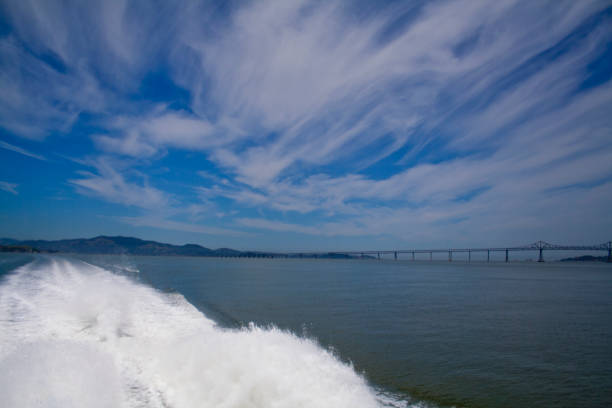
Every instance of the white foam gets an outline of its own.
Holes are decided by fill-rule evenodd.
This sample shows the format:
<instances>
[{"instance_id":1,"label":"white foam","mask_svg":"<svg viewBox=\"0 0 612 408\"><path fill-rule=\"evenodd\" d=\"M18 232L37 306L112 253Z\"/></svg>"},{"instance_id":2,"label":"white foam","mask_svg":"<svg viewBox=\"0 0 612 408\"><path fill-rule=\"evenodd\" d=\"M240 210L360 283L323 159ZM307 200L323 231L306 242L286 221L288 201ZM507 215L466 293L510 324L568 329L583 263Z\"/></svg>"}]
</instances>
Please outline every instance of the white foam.
<instances>
[{"instance_id":1,"label":"white foam","mask_svg":"<svg viewBox=\"0 0 612 408\"><path fill-rule=\"evenodd\" d=\"M312 341L274 328L264 329L253 326L243 330L226 330L218 327L178 294L165 294L88 264L53 259L45 262L39 261L21 268L0 286L0 407L11 407L208 407L231 408L361 407L400 406L382 398L354 370Z\"/></svg>"}]
</instances>

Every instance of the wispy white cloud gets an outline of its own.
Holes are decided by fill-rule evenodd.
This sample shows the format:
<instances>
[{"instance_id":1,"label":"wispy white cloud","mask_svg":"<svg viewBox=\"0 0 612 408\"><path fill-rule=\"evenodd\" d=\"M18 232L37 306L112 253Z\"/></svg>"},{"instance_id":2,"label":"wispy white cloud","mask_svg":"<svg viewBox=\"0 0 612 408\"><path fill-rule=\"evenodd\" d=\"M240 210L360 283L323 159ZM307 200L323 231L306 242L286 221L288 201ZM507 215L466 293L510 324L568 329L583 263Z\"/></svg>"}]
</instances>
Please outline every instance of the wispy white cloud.
<instances>
[{"instance_id":1,"label":"wispy white cloud","mask_svg":"<svg viewBox=\"0 0 612 408\"><path fill-rule=\"evenodd\" d=\"M33 153L20 147L13 145L3 141L0 141L0 148L1 148L15 152L26 156L40 160L46 160L46 158L38 154Z\"/></svg>"},{"instance_id":2,"label":"wispy white cloud","mask_svg":"<svg viewBox=\"0 0 612 408\"><path fill-rule=\"evenodd\" d=\"M427 163L415 166L387 178L377 180L357 174L333 177L323 175L311 176L298 183L285 181L269 184L265 189L249 190L243 186L221 185L201 189L202 194L209 199L217 195L232 199L244 205L305 213L320 210L331 216L344 215L346 220L331 222L321 219L313 226L259 219L238 220L242 225L275 231L289 231L328 236L354 236L370 234L390 234L412 242L425 239L423 231L438 238L449 237L463 225L473 225L472 230L485 234L496 226L501 231L510 231L520 226L524 233L516 235L518 241L537 231L557 231L559 222L581 229L578 223L568 217L573 202L577 213L585 197L599 197L602 201L591 200L590 208L594 219L606 220L605 207L611 196L610 184L605 182L612 177L612 151L609 137L609 118L605 107L612 103L612 93L609 85L584 93L564 106L544 115L533 117L508 134L507 142L486 157L472 156L450 160L436 164ZM581 214L580 223L589 224ZM591 222L595 231L597 222ZM562 207L565 218L560 217ZM563 206L554 203L562 200Z\"/></svg>"},{"instance_id":3,"label":"wispy white cloud","mask_svg":"<svg viewBox=\"0 0 612 408\"><path fill-rule=\"evenodd\" d=\"M145 227L210 235L218 235L236 237L246 237L248 233L230 229L206 225L207 219L218 217L214 208L206 205L197 203L186 205L179 203L174 196L150 185L147 176L130 168L130 163L111 159L107 157L83 161L82 164L93 167L94 171L82 171L78 174L82 177L69 180L81 193L97 197L109 202L133 207L142 211L142 215L134 216L117 216L112 219L137 227ZM179 221L176 217L184 219L188 221Z\"/></svg>"},{"instance_id":4,"label":"wispy white cloud","mask_svg":"<svg viewBox=\"0 0 612 408\"><path fill-rule=\"evenodd\" d=\"M240 225L259 230L278 232L290 232L322 237L382 237L382 241L373 241L365 245L371 249L380 245L409 248L475 246L486 242L492 245L527 244L536 238L550 241L570 244L574 242L599 243L607 240L607 233L598 227L602 224L608 224L612 219L608 212L606 201L612 193L612 183L608 182L591 188L579 188L558 191L540 196L532 202L525 202L522 196L515 194L502 194L486 192L467 202L438 203L418 208L405 208L372 207L362 209L358 217L339 221L318 220L308 224L271 220L264 218L240 218L235 221ZM576 208L589 208L589 212L576 211Z\"/></svg>"},{"instance_id":5,"label":"wispy white cloud","mask_svg":"<svg viewBox=\"0 0 612 408\"><path fill-rule=\"evenodd\" d=\"M174 221L162 218L149 216L143 216L141 217L116 217L120 221L138 227L149 227L170 230L203 234L212 235L243 237L251 235L251 234L242 231L196 224L186 222Z\"/></svg>"},{"instance_id":6,"label":"wispy white cloud","mask_svg":"<svg viewBox=\"0 0 612 408\"><path fill-rule=\"evenodd\" d=\"M17 187L18 185L13 183L9 183L4 181L0 181L0 190L11 193L11 194L18 195Z\"/></svg>"},{"instance_id":7,"label":"wispy white cloud","mask_svg":"<svg viewBox=\"0 0 612 408\"><path fill-rule=\"evenodd\" d=\"M183 4L179 8L163 2L155 4L123 1L87 2L67 2L51 0L45 2L9 0L3 3L2 12L14 31L0 39L0 85L4 91L0 94L0 126L18 136L40 140L55 132L69 133L72 126L82 113L98 115L124 115L144 110L132 102L130 97L138 93L141 80L157 62L166 57L174 47L173 35L195 4Z\"/></svg>"},{"instance_id":8,"label":"wispy white cloud","mask_svg":"<svg viewBox=\"0 0 612 408\"><path fill-rule=\"evenodd\" d=\"M107 125L107 129L119 134L114 136L110 135L93 135L94 140L98 147L104 151L142 158L151 156L166 148L177 148L191 150L203 150L229 142L220 137L216 128L207 121L185 112L177 112L169 111L160 105L151 113L143 117L114 117Z\"/></svg>"},{"instance_id":9,"label":"wispy white cloud","mask_svg":"<svg viewBox=\"0 0 612 408\"><path fill-rule=\"evenodd\" d=\"M146 209L155 210L164 209L169 203L172 197L158 189L148 185L146 178L140 183L131 182L125 179L124 175L118 170L119 163L105 158L101 158L92 162L91 165L95 168L96 172L83 171L79 172L81 178L72 179L68 181L85 194L96 196L110 202Z\"/></svg>"},{"instance_id":10,"label":"wispy white cloud","mask_svg":"<svg viewBox=\"0 0 612 408\"><path fill-rule=\"evenodd\" d=\"M194 101L194 108L204 113L211 102L219 106L218 111L246 128L264 129L263 135L250 134L249 139L257 141L253 147L213 150L211 158L238 176L239 181L260 188L291 171L291 167L318 166L354 159L362 153L381 159L410 141L433 136L423 131L462 106L482 97L524 62L556 43L602 5L564 2L551 10L513 1L497 2L493 5L476 2L442 2L425 5L412 24L391 39L381 39L383 32L405 9L394 7L381 11L372 18L353 20L339 1L315 5L299 1L287 2L269 1L257 3L238 9L225 29L219 29L220 38L209 39L197 32L185 36L187 44L200 55L201 65L192 68L200 75L191 73L185 83L197 88L203 77L210 76L210 91ZM476 43L471 52L460 55L455 49L470 39ZM454 99L448 107L443 99ZM273 132L274 137L265 137L266 132ZM550 16L542 21L542 13Z\"/></svg>"},{"instance_id":11,"label":"wispy white cloud","mask_svg":"<svg viewBox=\"0 0 612 408\"><path fill-rule=\"evenodd\" d=\"M275 2L259 3L238 12L222 41L200 44L203 70L212 70L217 99L231 116L278 132L273 138L259 140L255 147L214 151L212 157L236 175L236 183L201 188L200 192L208 199L218 195L249 206L302 213L320 210L329 215L355 216L344 223L353 232L356 218L368 224L357 233L383 232L375 225L386 225L385 231L398 231L383 222L374 207L403 212L431 221L420 229L433 229L430 223L478 216L490 201L498 221L519 216L529 220L531 209L549 202L550 191L574 185L596 186L612 176L608 133L612 124L606 110L612 96L609 83L595 90L578 92L589 62L601 55L611 31L603 25L544 63L530 62L563 39L604 4L563 2L543 13L540 5L509 1L487 8L477 2L445 2L427 5L415 22L389 42L376 42L390 15L383 13L359 25L353 25L332 5L306 11L300 2L278 8ZM389 128L405 136L395 148L409 140L418 148L433 142L440 146L436 153L458 158L432 161L410 166L411 150L396 173L381 179L350 171L360 150L380 142ZM339 222L326 229L324 218L314 227L278 221L240 218L240 224L266 229L319 234L350 234ZM331 162L350 170L339 177L309 172ZM538 222L552 229L555 218L543 212ZM464 55L455 51L459 44L474 41L471 51ZM405 217L391 217L404 229L413 223ZM403 128L396 121L407 113L411 116ZM462 200L474 191L487 192ZM390 128L372 126L392 122ZM365 156L376 155L379 145ZM571 194L587 194L583 189Z\"/></svg>"},{"instance_id":12,"label":"wispy white cloud","mask_svg":"<svg viewBox=\"0 0 612 408\"><path fill-rule=\"evenodd\" d=\"M98 80L87 70L79 65L71 67L70 71L62 72L23 49L18 40L11 36L0 38L0 85L4 91L0 94L0 126L17 136L37 140L43 139L52 131L67 132L82 111L102 111L108 98L107 93L100 88Z\"/></svg>"}]
</instances>

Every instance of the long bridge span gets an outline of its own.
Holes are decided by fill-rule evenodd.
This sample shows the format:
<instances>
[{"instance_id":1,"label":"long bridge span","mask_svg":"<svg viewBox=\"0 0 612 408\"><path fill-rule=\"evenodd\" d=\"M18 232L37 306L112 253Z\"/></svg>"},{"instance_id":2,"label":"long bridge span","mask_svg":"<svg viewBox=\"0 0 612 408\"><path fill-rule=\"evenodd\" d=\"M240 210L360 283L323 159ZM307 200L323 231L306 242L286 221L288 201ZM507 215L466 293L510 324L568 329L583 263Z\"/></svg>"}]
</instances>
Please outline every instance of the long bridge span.
<instances>
[{"instance_id":1,"label":"long bridge span","mask_svg":"<svg viewBox=\"0 0 612 408\"><path fill-rule=\"evenodd\" d=\"M607 262L612 262L612 241L607 242L595 245L557 245L542 241L538 241L531 244L520 246L506 247L476 248L415 249L391 250L338 251L331 251L327 252L319 251L295 251L279 254L276 256L321 257L347 256L360 257L374 257L380 259L385 255L392 255L396 261L400 254L407 254L411 255L411 259L415 260L416 254L428 254L431 261L434 253L448 253L448 261L452 261L455 253L468 253L468 262L471 261L472 253L487 253L487 262L491 261L491 253L497 252L501 252L505 253L505 262L509 262L509 256L511 252L524 251L538 251L538 262L544 262L544 251L607 251Z\"/></svg>"}]
</instances>

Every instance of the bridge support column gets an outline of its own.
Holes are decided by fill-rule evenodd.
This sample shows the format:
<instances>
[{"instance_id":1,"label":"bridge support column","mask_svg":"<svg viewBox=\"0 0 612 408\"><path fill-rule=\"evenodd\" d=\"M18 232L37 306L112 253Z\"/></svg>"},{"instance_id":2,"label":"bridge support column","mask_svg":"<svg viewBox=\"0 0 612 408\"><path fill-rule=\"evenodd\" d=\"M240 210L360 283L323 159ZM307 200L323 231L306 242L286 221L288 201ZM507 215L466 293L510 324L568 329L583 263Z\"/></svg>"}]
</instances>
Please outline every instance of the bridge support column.
<instances>
[{"instance_id":1,"label":"bridge support column","mask_svg":"<svg viewBox=\"0 0 612 408\"><path fill-rule=\"evenodd\" d=\"M471 250L468 250L468 262L471 262Z\"/></svg>"},{"instance_id":2,"label":"bridge support column","mask_svg":"<svg viewBox=\"0 0 612 408\"><path fill-rule=\"evenodd\" d=\"M507 248L505 251L505 262L508 262L509 260L508 252L509 252Z\"/></svg>"},{"instance_id":3,"label":"bridge support column","mask_svg":"<svg viewBox=\"0 0 612 408\"><path fill-rule=\"evenodd\" d=\"M607 261L608 263L612 263L612 241L609 241L608 244L608 254Z\"/></svg>"},{"instance_id":4,"label":"bridge support column","mask_svg":"<svg viewBox=\"0 0 612 408\"><path fill-rule=\"evenodd\" d=\"M433 257L433 255L432 257L433 252L430 252L430 261L432 261Z\"/></svg>"},{"instance_id":5,"label":"bridge support column","mask_svg":"<svg viewBox=\"0 0 612 408\"><path fill-rule=\"evenodd\" d=\"M394 259L397 260L398 258L397 252L394 252Z\"/></svg>"},{"instance_id":6,"label":"bridge support column","mask_svg":"<svg viewBox=\"0 0 612 408\"><path fill-rule=\"evenodd\" d=\"M541 247L539 250L539 255L538 262L544 262L543 255L543 250Z\"/></svg>"},{"instance_id":7,"label":"bridge support column","mask_svg":"<svg viewBox=\"0 0 612 408\"><path fill-rule=\"evenodd\" d=\"M412 255L412 261L415 261L415 253L413 250Z\"/></svg>"},{"instance_id":8,"label":"bridge support column","mask_svg":"<svg viewBox=\"0 0 612 408\"><path fill-rule=\"evenodd\" d=\"M490 262L490 250L487 250L487 262Z\"/></svg>"},{"instance_id":9,"label":"bridge support column","mask_svg":"<svg viewBox=\"0 0 612 408\"><path fill-rule=\"evenodd\" d=\"M379 251L378 254L377 253L378 256L379 261L381 257L380 252Z\"/></svg>"},{"instance_id":10,"label":"bridge support column","mask_svg":"<svg viewBox=\"0 0 612 408\"><path fill-rule=\"evenodd\" d=\"M448 257L448 261L451 262L452 260L452 251L449 250Z\"/></svg>"}]
</instances>

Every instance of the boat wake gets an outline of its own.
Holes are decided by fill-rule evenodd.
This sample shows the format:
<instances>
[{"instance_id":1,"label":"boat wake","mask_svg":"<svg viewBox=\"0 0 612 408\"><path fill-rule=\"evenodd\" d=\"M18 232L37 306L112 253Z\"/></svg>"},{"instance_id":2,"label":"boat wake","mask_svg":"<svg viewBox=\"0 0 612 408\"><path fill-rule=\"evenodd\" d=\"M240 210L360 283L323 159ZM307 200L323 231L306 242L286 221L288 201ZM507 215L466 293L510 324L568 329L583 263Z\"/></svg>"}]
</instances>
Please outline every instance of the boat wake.
<instances>
[{"instance_id":1,"label":"boat wake","mask_svg":"<svg viewBox=\"0 0 612 408\"><path fill-rule=\"evenodd\" d=\"M241 330L222 329L177 293L161 293L149 287L101 268L81 262L58 259L40 259L18 269L0 284L0 407L11 407L191 407L260 408L408 406L403 402L377 392L352 368L313 341L275 328L260 328L253 325Z\"/></svg>"}]
</instances>

